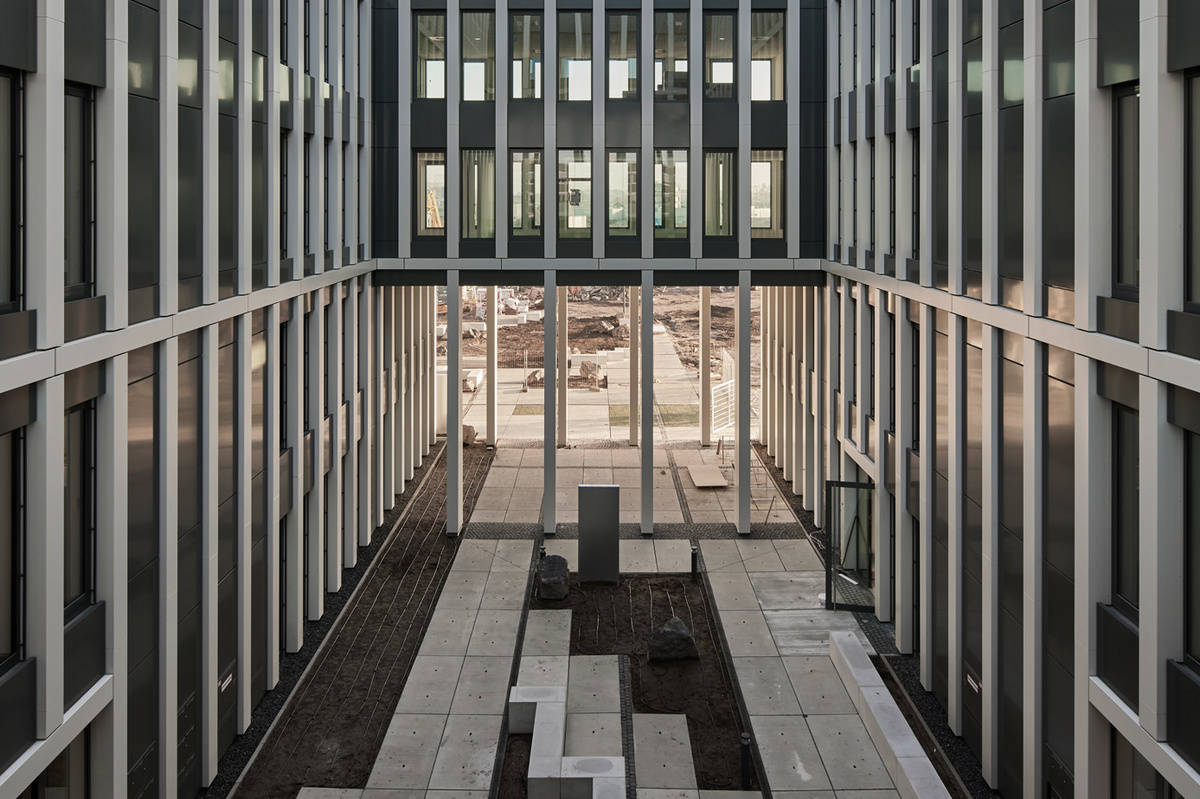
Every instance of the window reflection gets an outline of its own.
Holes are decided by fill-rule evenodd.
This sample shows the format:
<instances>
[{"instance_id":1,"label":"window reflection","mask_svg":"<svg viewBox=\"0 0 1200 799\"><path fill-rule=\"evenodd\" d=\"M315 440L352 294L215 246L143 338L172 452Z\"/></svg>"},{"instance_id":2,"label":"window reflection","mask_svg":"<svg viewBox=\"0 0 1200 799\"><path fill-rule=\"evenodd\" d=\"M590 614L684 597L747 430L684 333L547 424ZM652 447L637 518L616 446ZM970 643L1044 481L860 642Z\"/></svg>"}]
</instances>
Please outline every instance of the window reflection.
<instances>
[{"instance_id":1,"label":"window reflection","mask_svg":"<svg viewBox=\"0 0 1200 799\"><path fill-rule=\"evenodd\" d=\"M512 99L540 99L542 95L542 18L540 14L514 14L511 19L512 53Z\"/></svg>"},{"instance_id":2,"label":"window reflection","mask_svg":"<svg viewBox=\"0 0 1200 799\"><path fill-rule=\"evenodd\" d=\"M686 150L656 150L654 170L654 225L656 238L686 238L688 229L688 159Z\"/></svg>"},{"instance_id":3,"label":"window reflection","mask_svg":"<svg viewBox=\"0 0 1200 799\"><path fill-rule=\"evenodd\" d=\"M784 85L784 14L780 12L753 12L751 16L751 101L783 101Z\"/></svg>"},{"instance_id":4,"label":"window reflection","mask_svg":"<svg viewBox=\"0 0 1200 799\"><path fill-rule=\"evenodd\" d=\"M417 14L415 18L416 48L415 92L418 99L445 99L445 14Z\"/></svg>"},{"instance_id":5,"label":"window reflection","mask_svg":"<svg viewBox=\"0 0 1200 799\"><path fill-rule=\"evenodd\" d=\"M493 238L495 234L495 150L464 150L462 154L462 235L463 239L484 238Z\"/></svg>"},{"instance_id":6,"label":"window reflection","mask_svg":"<svg viewBox=\"0 0 1200 799\"><path fill-rule=\"evenodd\" d=\"M734 99L735 93L735 15L731 13L707 13L704 19L705 98L710 99Z\"/></svg>"},{"instance_id":7,"label":"window reflection","mask_svg":"<svg viewBox=\"0 0 1200 799\"><path fill-rule=\"evenodd\" d=\"M608 15L608 99L636 99L638 95L637 57L638 43L638 19L635 14L625 13L614 13Z\"/></svg>"},{"instance_id":8,"label":"window reflection","mask_svg":"<svg viewBox=\"0 0 1200 799\"><path fill-rule=\"evenodd\" d=\"M512 225L512 235L517 236L538 236L542 235L541 224L541 199L542 175L541 152L513 152L511 157Z\"/></svg>"},{"instance_id":9,"label":"window reflection","mask_svg":"<svg viewBox=\"0 0 1200 799\"><path fill-rule=\"evenodd\" d=\"M751 234L753 238L783 238L783 198L785 189L783 168L784 154L782 150L753 150L751 154L751 219Z\"/></svg>"},{"instance_id":10,"label":"window reflection","mask_svg":"<svg viewBox=\"0 0 1200 799\"><path fill-rule=\"evenodd\" d=\"M560 150L558 168L558 192L559 196L558 237L562 239L572 239L587 238L591 236L591 208L592 194L590 150Z\"/></svg>"},{"instance_id":11,"label":"window reflection","mask_svg":"<svg viewBox=\"0 0 1200 799\"><path fill-rule=\"evenodd\" d=\"M704 153L704 192L705 198L704 217L704 235L716 237L729 237L734 235L734 178L733 165L734 153L730 151L715 151Z\"/></svg>"},{"instance_id":12,"label":"window reflection","mask_svg":"<svg viewBox=\"0 0 1200 799\"><path fill-rule=\"evenodd\" d=\"M655 13L654 89L656 100L686 100L688 96L688 13L680 11Z\"/></svg>"},{"instance_id":13,"label":"window reflection","mask_svg":"<svg viewBox=\"0 0 1200 799\"><path fill-rule=\"evenodd\" d=\"M558 81L558 99L562 101L588 101L592 99L591 88L592 84L591 67L591 14L584 12L560 12L558 16L558 56L559 60Z\"/></svg>"},{"instance_id":14,"label":"window reflection","mask_svg":"<svg viewBox=\"0 0 1200 799\"><path fill-rule=\"evenodd\" d=\"M416 157L416 190L418 205L416 217L418 221L417 236L443 236L445 232L445 190L446 168L444 152L417 152Z\"/></svg>"},{"instance_id":15,"label":"window reflection","mask_svg":"<svg viewBox=\"0 0 1200 799\"><path fill-rule=\"evenodd\" d=\"M630 237L638 235L637 194L637 151L608 152L608 232L611 237Z\"/></svg>"},{"instance_id":16,"label":"window reflection","mask_svg":"<svg viewBox=\"0 0 1200 799\"><path fill-rule=\"evenodd\" d=\"M495 54L495 15L491 12L469 12L462 15L462 100L468 102L494 100L495 94L494 60Z\"/></svg>"},{"instance_id":17,"label":"window reflection","mask_svg":"<svg viewBox=\"0 0 1200 799\"><path fill-rule=\"evenodd\" d=\"M90 603L90 592L92 588L91 551L95 513L95 400L89 400L68 410L65 419L64 452L64 529L63 570L64 605L68 610L68 616L73 615Z\"/></svg>"}]
</instances>

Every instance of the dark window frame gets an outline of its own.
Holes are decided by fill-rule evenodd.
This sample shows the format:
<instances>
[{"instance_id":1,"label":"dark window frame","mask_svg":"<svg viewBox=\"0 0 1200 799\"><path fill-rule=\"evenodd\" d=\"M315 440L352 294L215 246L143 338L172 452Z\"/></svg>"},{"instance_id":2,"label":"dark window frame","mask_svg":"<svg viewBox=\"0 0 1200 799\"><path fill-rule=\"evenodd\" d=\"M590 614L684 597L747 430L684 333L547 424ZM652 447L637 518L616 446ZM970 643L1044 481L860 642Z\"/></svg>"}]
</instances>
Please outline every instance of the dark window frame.
<instances>
[{"instance_id":1,"label":"dark window frame","mask_svg":"<svg viewBox=\"0 0 1200 799\"><path fill-rule=\"evenodd\" d=\"M640 11L622 10L605 10L605 36L604 49L605 59L604 82L604 96L606 101L629 102L640 102L642 95L645 79L641 43L642 28ZM637 71L633 79L635 86L634 97L611 97L612 30L611 25L614 19L619 17L627 17L631 19L636 32L634 39L635 66Z\"/></svg>"},{"instance_id":2,"label":"dark window frame","mask_svg":"<svg viewBox=\"0 0 1200 799\"><path fill-rule=\"evenodd\" d=\"M418 223L425 210L425 205L420 196L420 191L422 184L421 176L419 172L419 157L424 154L441 154L444 171L443 193L447 196L443 197L443 214L448 213L449 203L449 188L447 180L449 175L448 153L443 148L413 150L412 155L412 223L413 239L423 241L434 241L445 240L447 236L446 220L443 216L439 234L419 234L421 227Z\"/></svg>"},{"instance_id":3,"label":"dark window frame","mask_svg":"<svg viewBox=\"0 0 1200 799\"><path fill-rule=\"evenodd\" d=\"M509 149L506 167L510 180L514 163L513 156L520 154L528 154L533 153L539 156L537 163L541 170L541 174L537 182L538 196L538 208L536 234L519 235L514 232L513 221L514 206L513 201L513 186L508 187L506 202L507 211L504 223L508 231L508 236L511 241L532 242L544 242L545 230L545 205L544 201L545 187L545 150L536 149ZM557 179L557 162L555 168L555 174Z\"/></svg>"},{"instance_id":4,"label":"dark window frame","mask_svg":"<svg viewBox=\"0 0 1200 799\"><path fill-rule=\"evenodd\" d=\"M691 185L691 172L690 147L655 147L652 152L653 160L651 167L652 174L650 180L654 182L651 187L652 195L652 204L649 210L651 217L652 236L655 240L670 241L689 241L693 223ZM660 231L667 229L665 225L659 225L654 218L655 206L661 202L664 218L668 212L665 189L666 185L666 169L663 170L664 179L661 186L656 179L660 153L678 153L683 152L689 180L686 190L687 214L687 223L684 236L660 236ZM674 216L677 206L672 202L668 210ZM672 156L672 164L677 163ZM673 225L671 229L679 229ZM674 177L671 184L674 186Z\"/></svg>"},{"instance_id":5,"label":"dark window frame","mask_svg":"<svg viewBox=\"0 0 1200 799\"><path fill-rule=\"evenodd\" d=\"M447 14L444 9L440 11L419 9L413 11L412 24L412 98L417 101L446 102L447 77L449 67L448 52L448 25ZM418 89L420 84L419 55L420 50L418 46L421 33L419 21L421 17L440 17L442 21L443 77L443 96L435 98L422 97Z\"/></svg>"},{"instance_id":6,"label":"dark window frame","mask_svg":"<svg viewBox=\"0 0 1200 799\"><path fill-rule=\"evenodd\" d=\"M750 91L751 103L762 103L769 102L786 103L788 99L787 55L788 51L787 32L787 13L785 9L756 9L751 11L750 29L751 33L751 73L748 77L751 83ZM758 15L780 17L782 22L780 39L781 47L780 59L783 65L780 92L782 100L753 100L754 87L753 72L753 53L754 17ZM735 43L735 97L736 95L736 72L737 50Z\"/></svg>"},{"instance_id":7,"label":"dark window frame","mask_svg":"<svg viewBox=\"0 0 1200 799\"><path fill-rule=\"evenodd\" d=\"M1122 270L1118 260L1122 242L1122 230L1120 208L1120 198L1123 193L1120 178L1121 166L1119 156L1121 148L1120 125L1121 120L1120 109L1122 99L1132 96L1136 97L1140 96L1139 83L1133 82L1114 87L1112 94L1111 133L1112 138L1111 157L1111 245L1112 249L1111 262L1112 296L1119 299L1136 302L1138 298L1138 284L1119 283L1118 276ZM1140 119L1140 99L1137 106ZM1135 215L1135 227L1140 227ZM1136 186L1133 195L1138 196ZM1140 163L1138 171L1140 181Z\"/></svg>"},{"instance_id":8,"label":"dark window frame","mask_svg":"<svg viewBox=\"0 0 1200 799\"><path fill-rule=\"evenodd\" d=\"M545 98L545 16L542 11L527 9L510 10L508 18L508 38L507 61L510 72L505 100L510 103L531 103L541 104ZM514 31L516 27L513 20L518 17L538 18L538 55L540 96L530 97L513 97L516 82L522 78L512 66L515 61ZM522 57L522 66L526 60L535 60L527 54Z\"/></svg>"},{"instance_id":9,"label":"dark window frame","mask_svg":"<svg viewBox=\"0 0 1200 799\"><path fill-rule=\"evenodd\" d=\"M6 434L13 436L12 459L13 495L15 500L10 510L13 535L11 557L12 569L10 590L12 651L0 658L0 676L25 658L25 557L27 482L26 478L25 435L24 427Z\"/></svg>"},{"instance_id":10,"label":"dark window frame","mask_svg":"<svg viewBox=\"0 0 1200 799\"><path fill-rule=\"evenodd\" d=\"M495 9L478 8L468 8L460 11L460 22L459 37L460 41L459 62L459 79L460 103L495 102L497 93L496 78L496 40L497 30ZM465 37L467 33L466 20L468 16L478 16L482 17L491 15L491 28L490 55L492 71L490 85L487 85L486 66L485 77L484 97L479 100L469 100L465 98L466 77L465 73L467 61L463 55L466 49ZM486 96L490 88L491 97Z\"/></svg>"},{"instance_id":11,"label":"dark window frame","mask_svg":"<svg viewBox=\"0 0 1200 799\"><path fill-rule=\"evenodd\" d=\"M654 28L651 40L655 43L654 51L651 55L651 72L650 79L652 83L653 98L654 102L688 102L690 95L690 86L691 64L689 49L691 45L690 36L690 11L686 9L655 9L653 16L653 22ZM661 19L667 31L674 22L676 15L682 16L684 23L684 28L688 34L687 45L684 49L685 60L689 63L688 79L684 83L682 90L667 88L660 92L654 87L657 83L657 77L654 71L657 60L657 42L659 34L659 23ZM680 73L672 68L669 72L666 68L666 59L664 59L664 85L668 74L673 75ZM668 58L674 55L669 53Z\"/></svg>"},{"instance_id":12,"label":"dark window frame","mask_svg":"<svg viewBox=\"0 0 1200 799\"><path fill-rule=\"evenodd\" d=\"M1136 625L1139 617L1138 604L1138 597L1131 598L1121 593L1122 586L1119 585L1121 548L1118 544L1119 537L1132 534L1140 540L1140 529L1122 530L1119 525L1122 509L1121 477L1123 473L1120 466L1122 451L1120 444L1121 419L1131 416L1135 425L1138 423L1138 411L1116 402L1112 402L1111 443L1110 447L1112 458L1110 483L1111 489L1111 538L1110 545L1111 587L1110 594L1112 607L1128 618ZM1140 479L1140 466L1135 459L1135 482ZM1135 485L1135 495L1140 487ZM1136 567L1133 574L1137 575Z\"/></svg>"},{"instance_id":13,"label":"dark window frame","mask_svg":"<svg viewBox=\"0 0 1200 799\"><path fill-rule=\"evenodd\" d=\"M68 601L64 596L64 621L70 621L96 602L97 489L96 473L97 463L98 427L97 422L98 402L93 398L66 409L66 415L77 412L83 413L84 471L83 499L84 511L82 552L83 562L82 575L83 581L82 592Z\"/></svg>"},{"instance_id":14,"label":"dark window frame","mask_svg":"<svg viewBox=\"0 0 1200 799\"><path fill-rule=\"evenodd\" d=\"M1184 205L1185 252L1184 259L1184 309L1190 313L1200 314L1200 231L1190 224L1200 198L1191 189L1200 179L1200 154L1193 145L1193 134L1200 125L1200 100L1195 95L1200 89L1200 67L1185 72L1185 123L1184 142L1185 152ZM1190 279L1190 273L1196 275Z\"/></svg>"},{"instance_id":15,"label":"dark window frame","mask_svg":"<svg viewBox=\"0 0 1200 799\"><path fill-rule=\"evenodd\" d=\"M1192 563L1197 554L1195 549L1200 546L1200 497L1189 489L1200 477L1200 433L1184 431L1184 493L1185 499L1184 522L1184 556L1185 572L1190 572ZM1193 641L1190 634L1196 615L1200 614L1200 573L1185 579L1184 646L1184 663L1200 674L1200 635Z\"/></svg>"},{"instance_id":16,"label":"dark window frame","mask_svg":"<svg viewBox=\"0 0 1200 799\"><path fill-rule=\"evenodd\" d=\"M556 41L555 58L556 68L554 94L556 101L560 103L583 103L596 101L593 84L597 44L594 40L594 10L590 9L557 9L555 37ZM563 75L563 19L573 17L577 15L587 16L587 26L579 28L581 33L586 31L589 38L588 58L589 68L588 88L589 94L587 99L570 99L571 75ZM607 67L607 27L605 27L604 58ZM543 96L546 91L544 76L543 77ZM605 95L607 95L607 75L605 81ZM565 89L566 97L562 96ZM545 49L543 43L543 54Z\"/></svg>"},{"instance_id":17,"label":"dark window frame","mask_svg":"<svg viewBox=\"0 0 1200 799\"><path fill-rule=\"evenodd\" d=\"M743 77L738 74L739 43L738 38L738 20L736 12L728 11L716 11L707 10L703 11L701 49L702 89L704 102L731 103L738 103L739 80ZM730 97L712 96L710 86L715 85L710 80L708 45L709 41L709 21L717 17L728 17L732 22L732 32L731 39L732 55L730 60L733 71L732 89Z\"/></svg>"},{"instance_id":18,"label":"dark window frame","mask_svg":"<svg viewBox=\"0 0 1200 799\"><path fill-rule=\"evenodd\" d=\"M66 81L63 95L81 98L83 102L83 120L84 132L81 138L84 148L83 167L83 217L85 228L83 239L83 269L87 278L82 282L73 284L64 282L64 298L68 301L95 297L96 285L96 202L95 196L96 176L96 130L95 91L92 87Z\"/></svg>"},{"instance_id":19,"label":"dark window frame","mask_svg":"<svg viewBox=\"0 0 1200 799\"><path fill-rule=\"evenodd\" d=\"M738 179L736 158L738 150L725 148L707 148L702 150L701 173L701 230L702 240L725 241L737 241L739 233L739 222L738 192L736 188ZM733 181L734 189L731 193L731 232L726 235L714 235L708 233L708 190L709 186L707 166L706 162L709 155L722 153L730 155L730 161L733 171Z\"/></svg>"},{"instance_id":20,"label":"dark window frame","mask_svg":"<svg viewBox=\"0 0 1200 799\"><path fill-rule=\"evenodd\" d=\"M643 209L639 201L643 178L643 168L640 148L629 148L616 147L604 149L605 198L604 207L604 226L606 238L622 241L640 241ZM609 178L612 164L622 162L610 160L612 155L622 155L628 158L624 163L632 165L634 189L632 196L633 213L631 215L630 224L626 229L616 228L614 230L626 230L630 232L615 233L611 224L612 218L613 183ZM632 155L632 162L628 159Z\"/></svg>"},{"instance_id":21,"label":"dark window frame","mask_svg":"<svg viewBox=\"0 0 1200 799\"><path fill-rule=\"evenodd\" d=\"M11 261L11 298L0 297L0 314L18 311L22 309L24 294L24 157L24 83L22 73L12 70L0 69L0 77L11 81L11 105L9 109L11 148L9 153L0 153L0 158L9 159L12 179L10 190L10 201L12 210L10 255Z\"/></svg>"}]
</instances>

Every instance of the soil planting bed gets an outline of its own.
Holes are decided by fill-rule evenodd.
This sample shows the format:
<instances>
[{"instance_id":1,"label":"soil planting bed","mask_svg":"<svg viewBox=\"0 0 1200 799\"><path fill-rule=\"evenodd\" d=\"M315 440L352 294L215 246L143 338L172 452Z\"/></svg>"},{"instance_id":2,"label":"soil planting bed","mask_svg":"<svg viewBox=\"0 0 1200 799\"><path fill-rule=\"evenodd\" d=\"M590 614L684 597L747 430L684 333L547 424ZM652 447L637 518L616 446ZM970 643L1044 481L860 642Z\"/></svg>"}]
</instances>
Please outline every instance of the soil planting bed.
<instances>
[{"instance_id":1,"label":"soil planting bed","mask_svg":"<svg viewBox=\"0 0 1200 799\"><path fill-rule=\"evenodd\" d=\"M572 609L571 655L628 655L633 709L635 713L686 714L699 789L741 789L740 737L743 730L733 690L720 647L718 629L710 611L701 584L685 577L631 575L623 577L619 585L580 585L572 575L568 599L558 602L533 599L531 608ZM649 664L646 654L648 635L674 615L682 619L695 636L700 660ZM529 743L520 736L509 736L499 796L524 797Z\"/></svg>"},{"instance_id":2,"label":"soil planting bed","mask_svg":"<svg viewBox=\"0 0 1200 799\"><path fill-rule=\"evenodd\" d=\"M243 776L237 797L295 797L303 786L353 788L365 785L459 542L445 536L445 461L443 456L433 464L429 478L414 495L402 497L411 509L394 535L379 551L374 566L329 632L327 642L295 689L290 703L282 712ZM482 445L464 447L464 509L468 519L494 455Z\"/></svg>"}]
</instances>

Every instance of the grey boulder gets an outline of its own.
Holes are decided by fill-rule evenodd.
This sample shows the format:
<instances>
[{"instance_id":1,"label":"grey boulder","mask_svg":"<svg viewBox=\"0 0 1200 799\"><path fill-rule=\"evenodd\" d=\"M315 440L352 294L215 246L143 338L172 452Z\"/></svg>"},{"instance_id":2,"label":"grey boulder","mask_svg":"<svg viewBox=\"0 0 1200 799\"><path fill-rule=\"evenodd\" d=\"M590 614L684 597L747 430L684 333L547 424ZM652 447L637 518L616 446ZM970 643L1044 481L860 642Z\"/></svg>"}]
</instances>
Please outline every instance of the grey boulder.
<instances>
[{"instance_id":1,"label":"grey boulder","mask_svg":"<svg viewBox=\"0 0 1200 799\"><path fill-rule=\"evenodd\" d=\"M658 661L698 659L699 655L694 638L682 620L677 617L673 617L651 634L648 646L649 661Z\"/></svg>"},{"instance_id":2,"label":"grey boulder","mask_svg":"<svg viewBox=\"0 0 1200 799\"><path fill-rule=\"evenodd\" d=\"M566 598L568 594L568 564L564 557L557 555L548 555L541 562L539 574L539 595L542 599L551 600L561 600Z\"/></svg>"}]
</instances>

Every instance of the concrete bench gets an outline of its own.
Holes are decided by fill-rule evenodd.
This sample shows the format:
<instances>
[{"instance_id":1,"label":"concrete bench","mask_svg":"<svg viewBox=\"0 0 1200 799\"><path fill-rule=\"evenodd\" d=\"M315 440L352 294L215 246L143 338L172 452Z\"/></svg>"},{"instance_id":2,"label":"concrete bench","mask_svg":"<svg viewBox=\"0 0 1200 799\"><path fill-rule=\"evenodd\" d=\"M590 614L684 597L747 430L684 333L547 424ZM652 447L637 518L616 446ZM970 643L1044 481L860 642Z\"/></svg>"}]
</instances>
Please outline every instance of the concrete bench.
<instances>
[{"instance_id":1,"label":"concrete bench","mask_svg":"<svg viewBox=\"0 0 1200 799\"><path fill-rule=\"evenodd\" d=\"M888 771L900 796L910 799L949 799L950 795L925 752L854 632L842 631L830 633L830 656L841 679Z\"/></svg>"}]
</instances>

